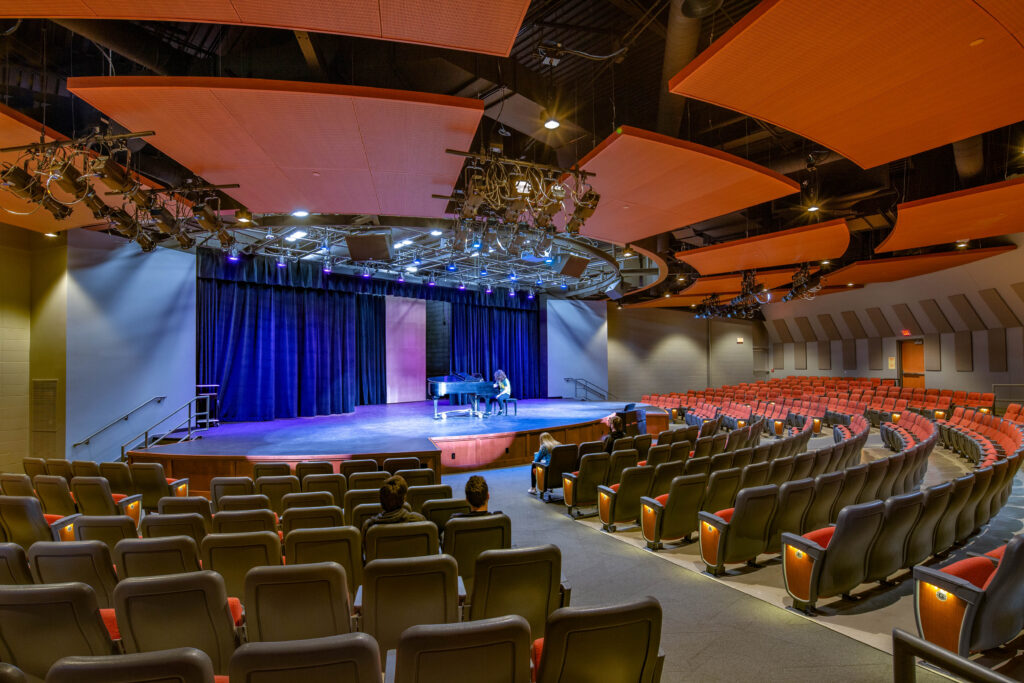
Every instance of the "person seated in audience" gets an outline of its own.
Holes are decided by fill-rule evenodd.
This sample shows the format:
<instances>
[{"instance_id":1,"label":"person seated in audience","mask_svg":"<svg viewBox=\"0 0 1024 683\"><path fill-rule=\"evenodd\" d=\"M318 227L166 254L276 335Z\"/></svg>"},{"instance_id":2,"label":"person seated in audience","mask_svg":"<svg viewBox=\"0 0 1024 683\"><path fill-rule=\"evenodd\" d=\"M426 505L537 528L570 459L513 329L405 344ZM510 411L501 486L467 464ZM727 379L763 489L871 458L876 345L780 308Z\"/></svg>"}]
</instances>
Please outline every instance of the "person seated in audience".
<instances>
[{"instance_id":1,"label":"person seated in audience","mask_svg":"<svg viewBox=\"0 0 1024 683\"><path fill-rule=\"evenodd\" d=\"M386 480L380 489L380 503L383 511L363 522L362 528L363 538L369 528L377 524L390 524L410 522L425 521L425 517L404 507L408 486L403 477L395 475Z\"/></svg>"},{"instance_id":2,"label":"person seated in audience","mask_svg":"<svg viewBox=\"0 0 1024 683\"><path fill-rule=\"evenodd\" d=\"M465 497L471 508L470 512L462 512L454 513L451 517L468 517L483 516L493 514L501 514L498 512L491 512L488 510L489 500L489 489L486 481L482 476L474 475L469 478L465 487Z\"/></svg>"},{"instance_id":3,"label":"person seated in audience","mask_svg":"<svg viewBox=\"0 0 1024 683\"><path fill-rule=\"evenodd\" d=\"M611 453L615 441L620 438L624 438L626 435L623 429L623 423L621 417L616 415L611 418L609 422L610 426L610 434L604 437L604 449L606 453Z\"/></svg>"},{"instance_id":4,"label":"person seated in audience","mask_svg":"<svg viewBox=\"0 0 1024 683\"><path fill-rule=\"evenodd\" d=\"M560 444L550 433L544 432L539 436L540 445L539 449L536 453L533 462L545 464L549 462L553 449ZM536 494L536 476L531 464L530 470L531 476L531 486L529 490L530 494ZM468 482L467 484L467 494L468 492Z\"/></svg>"}]
</instances>

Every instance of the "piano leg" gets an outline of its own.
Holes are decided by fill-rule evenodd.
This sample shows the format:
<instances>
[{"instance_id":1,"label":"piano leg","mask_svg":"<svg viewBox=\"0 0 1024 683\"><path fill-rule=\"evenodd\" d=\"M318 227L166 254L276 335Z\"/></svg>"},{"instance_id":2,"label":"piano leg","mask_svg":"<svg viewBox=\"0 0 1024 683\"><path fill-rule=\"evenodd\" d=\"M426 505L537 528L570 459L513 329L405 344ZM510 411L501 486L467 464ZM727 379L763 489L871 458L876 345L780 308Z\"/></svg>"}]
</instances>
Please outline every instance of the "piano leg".
<instances>
[{"instance_id":1,"label":"piano leg","mask_svg":"<svg viewBox=\"0 0 1024 683\"><path fill-rule=\"evenodd\" d=\"M438 413L438 399L434 397L433 402L433 418L436 419L440 419L441 416Z\"/></svg>"}]
</instances>

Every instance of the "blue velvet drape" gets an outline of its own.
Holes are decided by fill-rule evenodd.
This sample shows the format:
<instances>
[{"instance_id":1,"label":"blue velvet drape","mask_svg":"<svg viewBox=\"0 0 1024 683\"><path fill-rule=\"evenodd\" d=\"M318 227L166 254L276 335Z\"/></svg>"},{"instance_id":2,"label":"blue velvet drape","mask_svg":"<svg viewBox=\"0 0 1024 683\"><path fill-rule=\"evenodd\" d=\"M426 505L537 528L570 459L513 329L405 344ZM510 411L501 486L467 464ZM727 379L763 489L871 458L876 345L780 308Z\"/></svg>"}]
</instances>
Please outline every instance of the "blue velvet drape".
<instances>
[{"instance_id":1,"label":"blue velvet drape","mask_svg":"<svg viewBox=\"0 0 1024 683\"><path fill-rule=\"evenodd\" d=\"M510 379L513 398L536 398L544 395L541 385L539 316L535 312L452 303L451 311L450 371L455 372L476 372L491 380L496 370L502 369Z\"/></svg>"}]
</instances>

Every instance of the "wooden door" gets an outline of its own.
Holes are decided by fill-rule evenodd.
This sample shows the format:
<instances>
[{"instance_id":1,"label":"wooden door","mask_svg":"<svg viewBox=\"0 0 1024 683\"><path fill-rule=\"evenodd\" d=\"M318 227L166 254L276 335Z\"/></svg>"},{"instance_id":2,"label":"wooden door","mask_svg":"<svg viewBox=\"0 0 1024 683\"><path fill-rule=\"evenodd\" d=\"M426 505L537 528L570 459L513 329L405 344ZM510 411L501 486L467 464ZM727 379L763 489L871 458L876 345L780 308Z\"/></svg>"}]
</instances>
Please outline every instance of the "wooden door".
<instances>
[{"instance_id":1,"label":"wooden door","mask_svg":"<svg viewBox=\"0 0 1024 683\"><path fill-rule=\"evenodd\" d=\"M925 388L924 347L922 340L901 340L900 345L900 373L902 386L913 388Z\"/></svg>"}]
</instances>

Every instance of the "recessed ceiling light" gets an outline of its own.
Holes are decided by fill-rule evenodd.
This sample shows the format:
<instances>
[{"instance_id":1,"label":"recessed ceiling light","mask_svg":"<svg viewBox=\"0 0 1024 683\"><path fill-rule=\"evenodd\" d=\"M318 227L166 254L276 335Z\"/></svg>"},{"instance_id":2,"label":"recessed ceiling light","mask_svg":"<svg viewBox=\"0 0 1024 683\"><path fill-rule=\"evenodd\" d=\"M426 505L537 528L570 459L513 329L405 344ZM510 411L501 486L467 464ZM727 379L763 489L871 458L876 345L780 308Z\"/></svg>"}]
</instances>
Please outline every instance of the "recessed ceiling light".
<instances>
[{"instance_id":1,"label":"recessed ceiling light","mask_svg":"<svg viewBox=\"0 0 1024 683\"><path fill-rule=\"evenodd\" d=\"M819 263L823 266L829 265L830 263L830 261L828 260L824 260Z\"/></svg>"},{"instance_id":2,"label":"recessed ceiling light","mask_svg":"<svg viewBox=\"0 0 1024 683\"><path fill-rule=\"evenodd\" d=\"M309 211L302 209L298 209L291 212L291 216L301 218L309 216Z\"/></svg>"},{"instance_id":3,"label":"recessed ceiling light","mask_svg":"<svg viewBox=\"0 0 1024 683\"><path fill-rule=\"evenodd\" d=\"M854 285L854 283L850 282L851 283L847 283L848 288L849 287L853 287Z\"/></svg>"},{"instance_id":4,"label":"recessed ceiling light","mask_svg":"<svg viewBox=\"0 0 1024 683\"><path fill-rule=\"evenodd\" d=\"M45 233L44 236L52 238L54 238L58 236L56 233L48 232L49 233Z\"/></svg>"},{"instance_id":5,"label":"recessed ceiling light","mask_svg":"<svg viewBox=\"0 0 1024 683\"><path fill-rule=\"evenodd\" d=\"M544 121L544 127L549 130L554 130L560 127L560 123L558 119L553 115L547 115L545 112Z\"/></svg>"},{"instance_id":6,"label":"recessed ceiling light","mask_svg":"<svg viewBox=\"0 0 1024 683\"><path fill-rule=\"evenodd\" d=\"M820 207L816 205L812 205L807 208L808 213L809 212L815 212L819 211Z\"/></svg>"}]
</instances>

